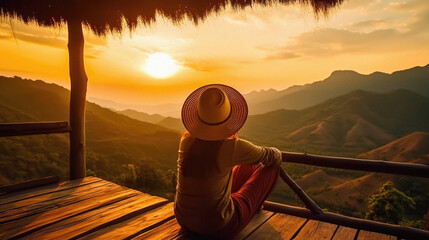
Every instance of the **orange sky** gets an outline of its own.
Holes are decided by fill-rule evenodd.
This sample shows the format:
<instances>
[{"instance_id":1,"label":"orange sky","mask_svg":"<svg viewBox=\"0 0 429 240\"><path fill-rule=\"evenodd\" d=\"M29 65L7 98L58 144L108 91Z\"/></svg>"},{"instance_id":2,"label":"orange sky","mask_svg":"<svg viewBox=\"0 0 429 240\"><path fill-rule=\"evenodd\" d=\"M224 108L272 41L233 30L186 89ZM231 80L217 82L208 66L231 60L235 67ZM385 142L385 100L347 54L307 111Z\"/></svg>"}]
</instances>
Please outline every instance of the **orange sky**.
<instances>
[{"instance_id":1,"label":"orange sky","mask_svg":"<svg viewBox=\"0 0 429 240\"><path fill-rule=\"evenodd\" d=\"M177 26L160 16L152 26L140 26L133 34L126 33L104 37L97 37L89 31L85 31L85 65L89 79L88 96L137 105L148 105L166 103L181 103L192 90L206 83L222 83L230 85L244 93L254 90L273 88L283 89L292 85L308 83L324 79L334 70L348 69L367 74L376 71L390 72L429 63L429 1L425 0L393 1L381 0L349 0L325 19L316 20L309 9L296 6L279 6L247 8L243 11L235 12L227 10L209 18L197 26L185 21ZM17 76L57 83L69 87L68 70L67 35L66 28L42 28L34 24L26 25L19 21L1 19L0 24L0 75ZM153 78L142 70L142 66L149 55L157 52L168 53L182 66L177 73L165 79Z\"/></svg>"}]
</instances>

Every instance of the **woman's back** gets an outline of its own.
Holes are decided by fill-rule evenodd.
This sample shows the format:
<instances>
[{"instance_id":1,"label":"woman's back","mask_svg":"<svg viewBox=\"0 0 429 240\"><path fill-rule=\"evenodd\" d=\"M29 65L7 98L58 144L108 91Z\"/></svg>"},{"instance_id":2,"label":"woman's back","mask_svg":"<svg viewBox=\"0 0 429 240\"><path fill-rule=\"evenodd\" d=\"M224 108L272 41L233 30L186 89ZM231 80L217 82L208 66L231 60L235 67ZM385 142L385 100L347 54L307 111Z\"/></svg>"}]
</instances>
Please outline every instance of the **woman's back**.
<instances>
[{"instance_id":1,"label":"woman's back","mask_svg":"<svg viewBox=\"0 0 429 240\"><path fill-rule=\"evenodd\" d=\"M206 141L193 138L189 135L182 137L179 149L178 168L178 183L177 187L175 213L180 224L189 227L191 231L203 234L210 234L215 232L226 224L229 220L233 211L233 204L231 199L232 163L233 152L236 139L232 139L220 141Z\"/></svg>"},{"instance_id":2,"label":"woman's back","mask_svg":"<svg viewBox=\"0 0 429 240\"><path fill-rule=\"evenodd\" d=\"M236 136L246 120L248 111L245 99L238 91L228 86L219 84L210 84L202 87L191 93L185 101L182 108L182 122L189 133L182 137L179 148L178 169L178 182L175 203L175 213L178 223L190 232L202 235L224 239L228 239L234 236L246 226L272 190L277 180L281 161L281 152L277 149L257 146Z\"/></svg>"}]
</instances>

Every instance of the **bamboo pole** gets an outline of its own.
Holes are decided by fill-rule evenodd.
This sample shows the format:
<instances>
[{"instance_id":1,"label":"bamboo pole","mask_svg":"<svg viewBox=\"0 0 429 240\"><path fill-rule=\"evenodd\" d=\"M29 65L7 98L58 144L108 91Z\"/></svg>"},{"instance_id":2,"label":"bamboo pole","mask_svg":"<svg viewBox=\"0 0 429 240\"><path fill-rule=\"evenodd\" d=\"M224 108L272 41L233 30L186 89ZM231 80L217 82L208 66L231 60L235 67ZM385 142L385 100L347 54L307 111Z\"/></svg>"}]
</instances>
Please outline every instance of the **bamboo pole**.
<instances>
[{"instance_id":1,"label":"bamboo pole","mask_svg":"<svg viewBox=\"0 0 429 240\"><path fill-rule=\"evenodd\" d=\"M425 230L429 231L429 208L427 214L426 212L426 217Z\"/></svg>"},{"instance_id":2,"label":"bamboo pole","mask_svg":"<svg viewBox=\"0 0 429 240\"><path fill-rule=\"evenodd\" d=\"M285 183L290 187L301 200L310 211L314 214L319 214L323 212L323 210L305 193L299 186L287 173L283 168L280 168L280 176Z\"/></svg>"},{"instance_id":3,"label":"bamboo pole","mask_svg":"<svg viewBox=\"0 0 429 240\"><path fill-rule=\"evenodd\" d=\"M429 165L420 164L412 163L392 162L379 160L371 160L350 158L340 157L336 157L313 155L303 153L287 152L282 152L282 162L294 163L317 166L324 167L343 169L363 171L373 172L388 173L401 175L405 175L417 177L429 178Z\"/></svg>"},{"instance_id":4,"label":"bamboo pole","mask_svg":"<svg viewBox=\"0 0 429 240\"><path fill-rule=\"evenodd\" d=\"M20 136L27 135L45 134L70 132L70 128L68 122L61 121L63 122L38 122L16 123L0 123L0 137Z\"/></svg>"},{"instance_id":5,"label":"bamboo pole","mask_svg":"<svg viewBox=\"0 0 429 240\"><path fill-rule=\"evenodd\" d=\"M87 77L84 66L84 39L81 21L75 18L67 19L68 29L68 39L69 61L69 67L71 83L70 110L70 124L71 128L70 137L70 159L69 163L70 177L71 180L75 179L84 178L86 173L86 155L85 124L85 108L87 85Z\"/></svg>"}]
</instances>

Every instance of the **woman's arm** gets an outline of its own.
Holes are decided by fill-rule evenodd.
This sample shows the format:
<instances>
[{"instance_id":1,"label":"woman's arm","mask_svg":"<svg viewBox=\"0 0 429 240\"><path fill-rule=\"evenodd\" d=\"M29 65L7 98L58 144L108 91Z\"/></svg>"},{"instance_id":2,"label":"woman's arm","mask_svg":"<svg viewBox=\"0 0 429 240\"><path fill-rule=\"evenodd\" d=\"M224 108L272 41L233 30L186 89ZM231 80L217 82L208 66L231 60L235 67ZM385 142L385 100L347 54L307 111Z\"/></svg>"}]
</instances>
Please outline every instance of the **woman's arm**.
<instances>
[{"instance_id":1,"label":"woman's arm","mask_svg":"<svg viewBox=\"0 0 429 240\"><path fill-rule=\"evenodd\" d=\"M268 147L258 146L246 140L237 138L233 155L233 165L252 164L256 164L260 162L267 166L279 165L282 161L282 156L280 151L276 148L272 147Z\"/></svg>"}]
</instances>

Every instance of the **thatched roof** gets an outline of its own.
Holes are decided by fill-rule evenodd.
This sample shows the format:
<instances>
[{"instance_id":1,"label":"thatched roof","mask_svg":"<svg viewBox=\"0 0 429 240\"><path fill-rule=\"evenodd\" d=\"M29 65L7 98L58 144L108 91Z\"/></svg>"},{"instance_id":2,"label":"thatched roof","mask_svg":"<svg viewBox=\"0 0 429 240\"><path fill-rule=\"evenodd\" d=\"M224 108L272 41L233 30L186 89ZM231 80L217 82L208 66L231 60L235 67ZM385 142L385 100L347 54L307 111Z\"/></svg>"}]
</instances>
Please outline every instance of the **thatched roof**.
<instances>
[{"instance_id":1,"label":"thatched roof","mask_svg":"<svg viewBox=\"0 0 429 240\"><path fill-rule=\"evenodd\" d=\"M197 23L205 19L207 15L220 11L229 5L235 9L239 9L257 4L267 5L275 3L287 4L294 3L298 3L312 7L316 15L321 14L326 14L331 8L341 4L344 0L150 0L44 0L0 0L0 13L3 18L17 18L27 22L34 21L43 26L58 26L70 19L77 19L81 21L90 28L97 34L102 35L108 32L121 32L123 29L123 19L130 30L134 29L140 21L147 24L153 22L157 13L159 13L172 20L178 22L186 17Z\"/></svg>"}]
</instances>

